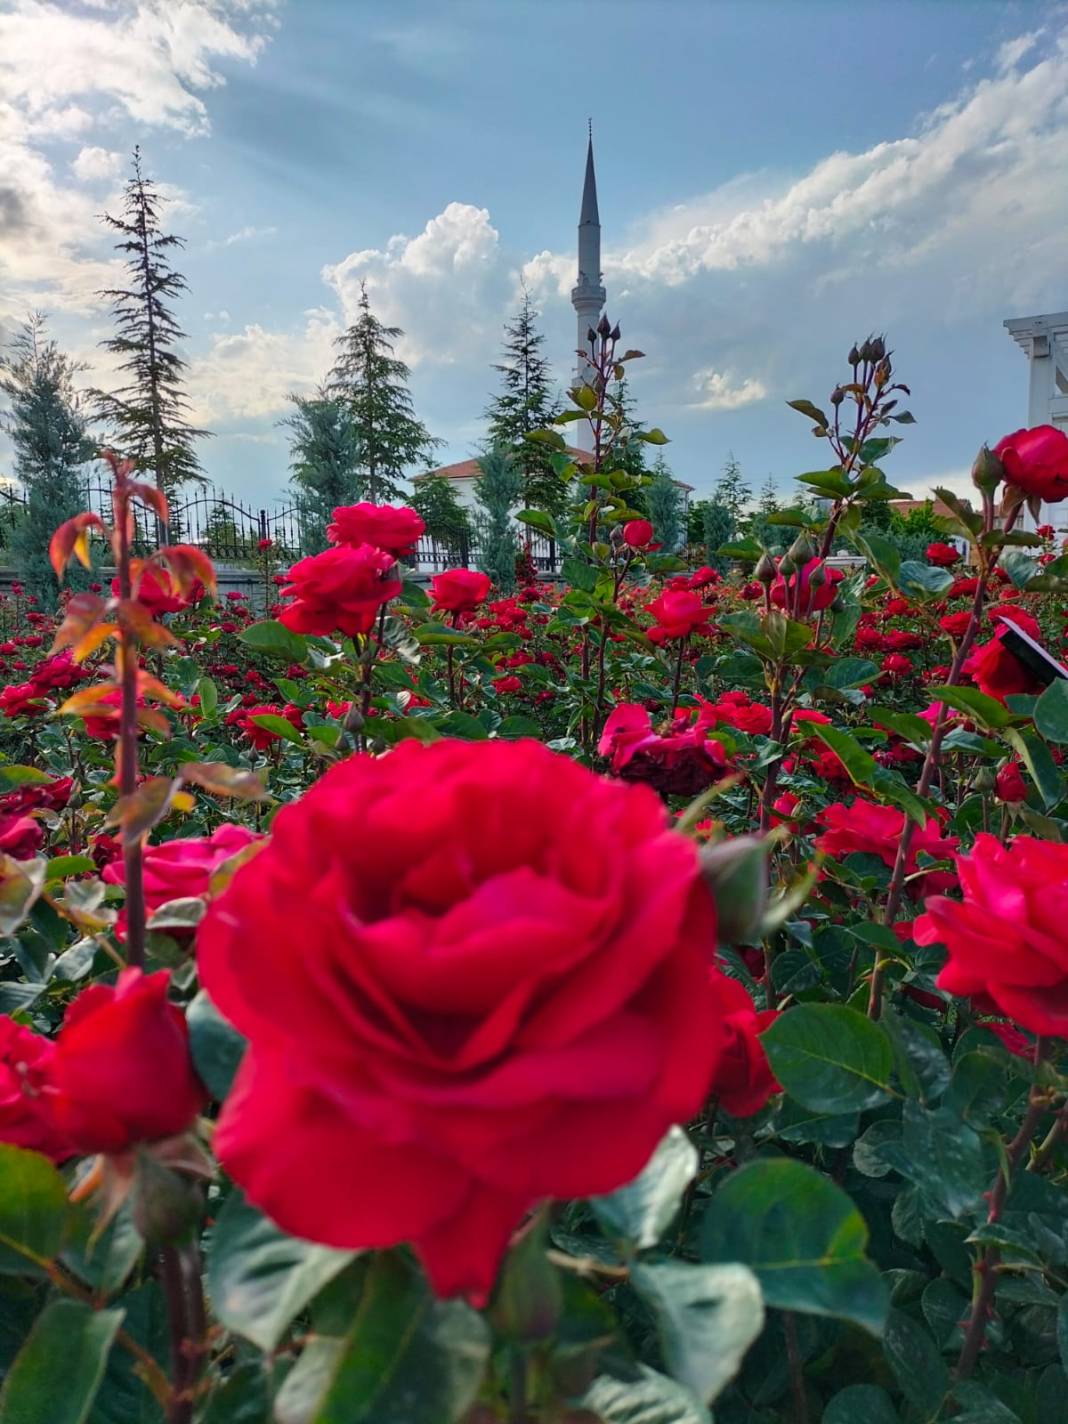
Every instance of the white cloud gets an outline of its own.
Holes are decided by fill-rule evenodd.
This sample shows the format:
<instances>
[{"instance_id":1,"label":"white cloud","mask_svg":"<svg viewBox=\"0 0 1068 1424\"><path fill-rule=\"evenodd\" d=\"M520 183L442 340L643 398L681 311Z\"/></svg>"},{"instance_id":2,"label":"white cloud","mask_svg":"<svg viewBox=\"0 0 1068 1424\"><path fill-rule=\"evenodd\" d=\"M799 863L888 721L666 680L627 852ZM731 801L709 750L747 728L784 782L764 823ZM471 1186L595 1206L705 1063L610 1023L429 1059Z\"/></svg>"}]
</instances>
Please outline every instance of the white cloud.
<instances>
[{"instance_id":1,"label":"white cloud","mask_svg":"<svg viewBox=\"0 0 1068 1424\"><path fill-rule=\"evenodd\" d=\"M732 410L765 399L768 393L763 383L755 378L746 378L737 383L730 373L708 368L695 373L692 383L698 396L692 404L698 409L713 410Z\"/></svg>"},{"instance_id":2,"label":"white cloud","mask_svg":"<svg viewBox=\"0 0 1068 1424\"><path fill-rule=\"evenodd\" d=\"M304 393L314 388L326 374L333 361L333 343L340 330L337 315L322 307L305 312L304 326L290 330L270 330L256 323L246 325L241 331L214 333L208 352L190 365L188 384L194 422L209 428L235 421L254 421L276 416L286 409L291 392Z\"/></svg>"},{"instance_id":3,"label":"white cloud","mask_svg":"<svg viewBox=\"0 0 1068 1424\"><path fill-rule=\"evenodd\" d=\"M501 247L498 231L491 225L488 210L455 200L429 221L418 236L395 235L383 249L367 249L351 253L339 263L323 268L323 278L338 293L347 320L353 320L364 281L375 312L386 324L400 326L405 332L396 353L413 367L424 363L450 365L481 351L483 360L496 349L500 334L500 316L518 283L513 264Z\"/></svg>"},{"instance_id":4,"label":"white cloud","mask_svg":"<svg viewBox=\"0 0 1068 1424\"><path fill-rule=\"evenodd\" d=\"M1002 71L1013 69L1033 49L1045 32L1041 28L1010 39L1002 44L997 52L996 61L997 68Z\"/></svg>"},{"instance_id":5,"label":"white cloud","mask_svg":"<svg viewBox=\"0 0 1068 1424\"><path fill-rule=\"evenodd\" d=\"M71 168L76 178L83 182L92 183L110 180L117 176L125 163L125 156L121 153L96 146L87 146L80 149L71 163Z\"/></svg>"},{"instance_id":6,"label":"white cloud","mask_svg":"<svg viewBox=\"0 0 1068 1424\"><path fill-rule=\"evenodd\" d=\"M241 228L225 237L222 241L223 246L228 247L241 243L275 235L277 231L276 226L263 226L259 227L250 225Z\"/></svg>"}]
</instances>

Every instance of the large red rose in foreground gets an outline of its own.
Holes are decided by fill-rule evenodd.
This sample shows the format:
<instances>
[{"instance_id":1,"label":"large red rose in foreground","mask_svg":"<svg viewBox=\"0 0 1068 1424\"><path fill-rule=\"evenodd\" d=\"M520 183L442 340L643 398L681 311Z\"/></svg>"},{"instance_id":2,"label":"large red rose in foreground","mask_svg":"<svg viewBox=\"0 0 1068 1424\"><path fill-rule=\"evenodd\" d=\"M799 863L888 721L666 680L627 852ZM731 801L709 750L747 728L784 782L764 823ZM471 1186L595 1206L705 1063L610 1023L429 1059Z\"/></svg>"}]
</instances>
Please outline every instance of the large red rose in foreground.
<instances>
[{"instance_id":1,"label":"large red rose in foreground","mask_svg":"<svg viewBox=\"0 0 1068 1424\"><path fill-rule=\"evenodd\" d=\"M1068 845L1020 836L1005 848L992 834L978 834L971 853L956 858L963 901L940 896L926 900L926 913L916 921L914 937L918 944L944 943L950 958L938 977L939 987L953 994L991 999L1001 1012L1036 1034L1068 1036Z\"/></svg>"},{"instance_id":2,"label":"large red rose in foreground","mask_svg":"<svg viewBox=\"0 0 1068 1424\"><path fill-rule=\"evenodd\" d=\"M511 1232L537 1200L607 1193L636 1176L669 1124L685 1120L700 1107L727 1037L708 963L715 944L715 916L692 843L671 830L652 790L603 779L535 741L482 744L445 740L424 747L409 741L382 759L358 755L332 768L301 800L278 813L270 846L239 871L199 928L199 965L203 986L251 1044L214 1136L220 1159L251 1200L292 1234L351 1249L413 1242L438 1293L485 1299Z\"/></svg>"},{"instance_id":3,"label":"large red rose in foreground","mask_svg":"<svg viewBox=\"0 0 1068 1424\"><path fill-rule=\"evenodd\" d=\"M1068 435L1049 424L1027 429L1022 429L1004 437L995 447L994 453L1003 464L1007 481L1028 495L1035 495L1047 502L1057 502L1068 497Z\"/></svg>"},{"instance_id":4,"label":"large red rose in foreground","mask_svg":"<svg viewBox=\"0 0 1068 1424\"><path fill-rule=\"evenodd\" d=\"M377 505L369 502L334 508L331 521L327 528L327 537L332 543L358 546L368 544L393 554L399 558L412 553L426 526L421 516L414 510L405 506Z\"/></svg>"},{"instance_id":5,"label":"large red rose in foreground","mask_svg":"<svg viewBox=\"0 0 1068 1424\"><path fill-rule=\"evenodd\" d=\"M346 544L332 546L320 554L304 558L290 568L281 598L288 601L279 614L279 621L296 632L323 635L329 635L339 631L350 636L370 632L380 607L401 593L402 582L396 575L395 560L391 554L367 544L354 548Z\"/></svg>"}]
</instances>

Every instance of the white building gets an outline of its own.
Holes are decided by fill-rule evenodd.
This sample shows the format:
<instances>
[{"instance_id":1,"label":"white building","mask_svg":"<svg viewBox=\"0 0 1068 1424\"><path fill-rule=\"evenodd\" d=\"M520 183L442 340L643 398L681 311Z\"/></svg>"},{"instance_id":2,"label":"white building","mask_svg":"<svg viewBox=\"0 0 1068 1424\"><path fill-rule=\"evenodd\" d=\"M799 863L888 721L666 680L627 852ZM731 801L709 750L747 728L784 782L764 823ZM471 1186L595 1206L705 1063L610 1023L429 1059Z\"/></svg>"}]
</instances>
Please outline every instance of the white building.
<instances>
[{"instance_id":1,"label":"white building","mask_svg":"<svg viewBox=\"0 0 1068 1424\"><path fill-rule=\"evenodd\" d=\"M1051 425L1068 433L1068 311L1006 320L1004 325L1029 359L1029 391L1027 426ZM1058 525L1063 519L1063 507L1044 503L1037 521L1033 521L1025 509L1021 515L1021 526L1030 530L1042 524Z\"/></svg>"}]
</instances>

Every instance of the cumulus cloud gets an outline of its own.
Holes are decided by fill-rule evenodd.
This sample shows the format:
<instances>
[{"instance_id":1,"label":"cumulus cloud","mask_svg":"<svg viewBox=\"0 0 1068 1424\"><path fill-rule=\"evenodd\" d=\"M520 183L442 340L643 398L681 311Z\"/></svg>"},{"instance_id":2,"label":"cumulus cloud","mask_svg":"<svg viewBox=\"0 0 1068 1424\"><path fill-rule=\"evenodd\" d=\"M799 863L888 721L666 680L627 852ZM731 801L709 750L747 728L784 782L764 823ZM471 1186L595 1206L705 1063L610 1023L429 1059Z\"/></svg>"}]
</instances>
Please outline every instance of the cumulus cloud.
<instances>
[{"instance_id":1,"label":"cumulus cloud","mask_svg":"<svg viewBox=\"0 0 1068 1424\"><path fill-rule=\"evenodd\" d=\"M188 388L194 422L209 428L243 420L254 421L276 416L286 409L292 392L305 393L314 388L326 374L333 361L333 342L341 330L336 314L322 307L305 312L303 325L289 330L272 330L254 322L239 331L214 333L208 351L190 365Z\"/></svg>"},{"instance_id":2,"label":"cumulus cloud","mask_svg":"<svg viewBox=\"0 0 1068 1424\"><path fill-rule=\"evenodd\" d=\"M765 399L768 393L763 383L755 378L746 378L738 381L729 373L708 368L695 373L692 383L698 395L692 404L699 409L714 410L732 410Z\"/></svg>"},{"instance_id":3,"label":"cumulus cloud","mask_svg":"<svg viewBox=\"0 0 1068 1424\"><path fill-rule=\"evenodd\" d=\"M86 146L81 149L71 163L71 168L76 178L85 183L94 183L114 179L122 169L126 157L121 153L96 146Z\"/></svg>"},{"instance_id":4,"label":"cumulus cloud","mask_svg":"<svg viewBox=\"0 0 1068 1424\"><path fill-rule=\"evenodd\" d=\"M500 314L517 288L517 274L486 209L455 200L429 221L417 236L394 235L383 248L358 250L323 270L323 278L338 294L347 322L354 319L364 282L375 312L386 324L400 326L405 332L396 353L413 367L423 364L451 365L479 353L483 364L500 340Z\"/></svg>"}]
</instances>

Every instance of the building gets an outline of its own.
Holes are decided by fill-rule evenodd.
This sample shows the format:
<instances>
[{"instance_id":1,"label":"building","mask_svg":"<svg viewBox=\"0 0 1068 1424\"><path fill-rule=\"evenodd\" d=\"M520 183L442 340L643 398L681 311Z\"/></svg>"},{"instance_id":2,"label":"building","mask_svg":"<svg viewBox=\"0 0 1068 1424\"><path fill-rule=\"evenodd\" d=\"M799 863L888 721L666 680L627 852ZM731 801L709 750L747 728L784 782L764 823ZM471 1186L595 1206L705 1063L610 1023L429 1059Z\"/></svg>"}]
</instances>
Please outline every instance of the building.
<instances>
[{"instance_id":1,"label":"building","mask_svg":"<svg viewBox=\"0 0 1068 1424\"><path fill-rule=\"evenodd\" d=\"M579 221L577 251L578 260L577 281L571 293L571 301L576 317L575 379L577 383L585 383L588 367L580 352L588 347L587 333L598 323L606 301L601 264L601 236L591 129L589 134ZM475 490L480 471L478 459L472 458L433 469L413 477L413 483L418 484L433 478L444 478L450 481L460 504L473 514L478 512ZM592 459L592 431L587 423L579 422L575 430L581 446L568 448L570 453L578 463L590 463ZM683 498L684 511L688 509L693 486L675 479Z\"/></svg>"},{"instance_id":2,"label":"building","mask_svg":"<svg viewBox=\"0 0 1068 1424\"><path fill-rule=\"evenodd\" d=\"M1052 425L1068 433L1068 311L1004 320L1004 326L1029 359L1029 386L1027 426ZM1026 510L1022 511L1020 526L1032 530L1042 524L1058 525L1063 519L1062 509L1051 504L1044 504L1036 521Z\"/></svg>"}]
</instances>

